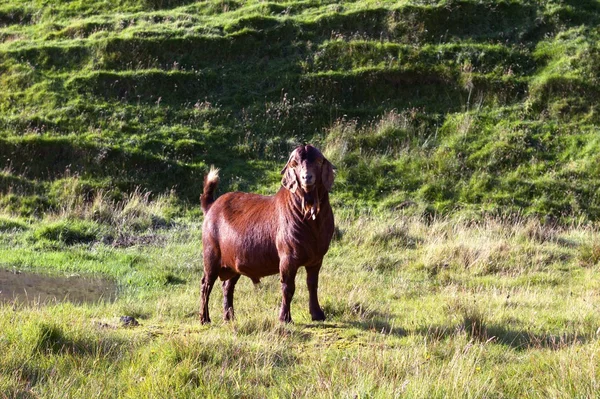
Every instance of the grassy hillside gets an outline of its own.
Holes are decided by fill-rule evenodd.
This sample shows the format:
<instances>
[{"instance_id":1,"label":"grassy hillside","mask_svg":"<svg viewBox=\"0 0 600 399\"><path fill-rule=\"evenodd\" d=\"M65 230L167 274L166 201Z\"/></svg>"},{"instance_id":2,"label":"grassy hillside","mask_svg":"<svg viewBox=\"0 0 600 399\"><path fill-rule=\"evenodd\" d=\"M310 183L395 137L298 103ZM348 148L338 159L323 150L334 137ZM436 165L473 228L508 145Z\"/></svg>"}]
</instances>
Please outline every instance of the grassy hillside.
<instances>
[{"instance_id":1,"label":"grassy hillside","mask_svg":"<svg viewBox=\"0 0 600 399\"><path fill-rule=\"evenodd\" d=\"M0 0L0 291L5 275L19 280L28 272L69 279L100 277L117 286L116 299L93 303L0 301L0 398L331 397L495 397L595 397L600 389L600 313L597 305L600 292L600 135L597 99L600 93L600 3L596 0L430 0L337 2L305 0L283 2L219 0ZM338 168L332 197L337 230L320 277L320 298L328 321L311 323L304 270L299 273L292 309L295 325L276 322L280 296L278 276L268 277L256 288L244 277L236 288L236 321L221 322L221 294L216 287L209 302L214 324L204 327L198 320L199 286L202 275L200 191L203 177L211 163L222 169L219 193L236 190L272 193L280 186L280 171L291 149L304 141L318 145ZM134 317L140 325L126 325L121 316Z\"/></svg>"},{"instance_id":2,"label":"grassy hillside","mask_svg":"<svg viewBox=\"0 0 600 399\"><path fill-rule=\"evenodd\" d=\"M410 200L444 213L464 207L489 211L501 209L547 216L581 215L595 219L600 213L597 112L600 8L597 1L363 1L338 3L323 1L268 2L149 0L111 0L51 2L21 0L0 3L0 166L0 206L23 215L38 214L59 207L67 184L90 198L98 191L109 192L116 200L138 185L157 194L172 190L182 202L196 202L203 173L212 162L224 169L224 189L271 190L277 185L277 171L293 144L304 141L317 142L339 166L337 198L391 206Z\"/></svg>"}]
</instances>

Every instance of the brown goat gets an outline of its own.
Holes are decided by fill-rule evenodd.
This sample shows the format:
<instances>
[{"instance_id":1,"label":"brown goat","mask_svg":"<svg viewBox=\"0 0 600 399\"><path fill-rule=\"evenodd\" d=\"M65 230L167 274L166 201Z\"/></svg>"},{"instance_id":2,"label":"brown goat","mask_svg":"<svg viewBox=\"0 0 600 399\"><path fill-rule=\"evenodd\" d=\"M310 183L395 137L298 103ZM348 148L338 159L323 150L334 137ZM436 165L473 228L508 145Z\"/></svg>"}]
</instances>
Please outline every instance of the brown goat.
<instances>
[{"instance_id":1,"label":"brown goat","mask_svg":"<svg viewBox=\"0 0 600 399\"><path fill-rule=\"evenodd\" d=\"M291 154L282 172L282 187L273 197L237 192L226 193L214 201L214 193L218 180L218 170L212 169L205 179L201 203L205 216L203 227L203 248L204 274L202 283L200 319L202 323L210 322L208 301L213 286L218 276L223 282L224 306L224 320L233 319L233 299L234 287L242 274L248 277L257 284L262 277L279 273L282 287L283 299L279 319L283 322L291 322L290 305L295 289L295 279L298 267L306 266L309 297L309 309L313 320L325 320L325 315L318 302L318 275L334 231L334 220L328 193L332 186L334 177L333 166L314 146L298 146Z\"/></svg>"}]
</instances>

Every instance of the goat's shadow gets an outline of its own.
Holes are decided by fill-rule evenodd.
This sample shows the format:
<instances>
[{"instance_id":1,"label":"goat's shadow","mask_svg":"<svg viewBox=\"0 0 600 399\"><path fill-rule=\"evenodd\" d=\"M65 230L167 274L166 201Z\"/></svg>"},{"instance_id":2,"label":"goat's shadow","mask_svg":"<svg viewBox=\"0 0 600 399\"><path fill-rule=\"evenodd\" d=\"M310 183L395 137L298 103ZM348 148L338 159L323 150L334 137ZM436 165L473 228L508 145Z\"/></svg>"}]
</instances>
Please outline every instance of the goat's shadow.
<instances>
[{"instance_id":1,"label":"goat's shadow","mask_svg":"<svg viewBox=\"0 0 600 399\"><path fill-rule=\"evenodd\" d=\"M314 322L305 324L306 327L313 329L339 329L354 328L368 332L398 337L404 337L410 335L420 335L426 337L430 340L441 341L465 332L469 338L479 342L488 342L508 347L518 351L524 351L532 349L540 349L559 350L575 344L585 344L591 340L588 335L569 332L541 333L523 329L513 328L500 324L472 325L466 326L460 323L453 325L436 325L408 330L393 323L393 315L377 311L371 312L360 320L341 320L333 322Z\"/></svg>"},{"instance_id":2,"label":"goat's shadow","mask_svg":"<svg viewBox=\"0 0 600 399\"><path fill-rule=\"evenodd\" d=\"M408 335L408 331L401 327L389 322L389 318L385 319L377 317L372 317L364 320L354 321L348 322L348 326L349 325L355 328L387 335L399 337L404 337Z\"/></svg>"},{"instance_id":3,"label":"goat's shadow","mask_svg":"<svg viewBox=\"0 0 600 399\"><path fill-rule=\"evenodd\" d=\"M417 328L414 333L427 337L432 340L440 341L464 332L473 340L481 342L491 342L511 348L520 351L524 351L532 349L543 349L558 350L574 344L583 344L589 341L589 337L583 334L567 333L538 333L522 329L515 329L497 324L465 327L462 323L457 325L445 326L436 325L425 328Z\"/></svg>"},{"instance_id":4,"label":"goat's shadow","mask_svg":"<svg viewBox=\"0 0 600 399\"><path fill-rule=\"evenodd\" d=\"M341 329L354 328L372 333L377 333L399 337L403 337L408 334L407 330L389 321L394 319L394 315L382 312L370 310L364 314L353 315L350 320L346 318L337 316L335 317L336 321L314 322L305 324L306 327L324 329Z\"/></svg>"}]
</instances>

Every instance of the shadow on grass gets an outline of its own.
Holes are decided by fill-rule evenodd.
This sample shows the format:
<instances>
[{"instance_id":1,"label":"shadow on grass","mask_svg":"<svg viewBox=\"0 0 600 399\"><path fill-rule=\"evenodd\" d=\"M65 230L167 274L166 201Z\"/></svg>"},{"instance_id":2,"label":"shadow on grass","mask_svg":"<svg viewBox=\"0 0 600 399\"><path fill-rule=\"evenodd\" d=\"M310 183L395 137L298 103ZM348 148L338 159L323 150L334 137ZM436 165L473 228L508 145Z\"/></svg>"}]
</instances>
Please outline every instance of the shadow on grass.
<instances>
[{"instance_id":1,"label":"shadow on grass","mask_svg":"<svg viewBox=\"0 0 600 399\"><path fill-rule=\"evenodd\" d=\"M402 337L407 335L406 330L399 326L397 326L392 322L395 318L393 314L373 309L368 303L358 302L350 305L337 302L325 302L322 306L328 320L339 320L341 325L334 323L331 327L346 327L351 326L365 331L374 332ZM332 323L326 322L321 324L325 326Z\"/></svg>"},{"instance_id":2,"label":"shadow on grass","mask_svg":"<svg viewBox=\"0 0 600 399\"><path fill-rule=\"evenodd\" d=\"M373 332L377 332L382 334L395 336L398 337L403 337L407 335L407 331L403 328L395 325L389 322L389 317L385 318L374 317L369 319L358 321L348 323L353 327L367 331Z\"/></svg>"},{"instance_id":3,"label":"shadow on grass","mask_svg":"<svg viewBox=\"0 0 600 399\"><path fill-rule=\"evenodd\" d=\"M306 325L302 324L293 324L289 325L281 323L278 319L272 317L267 319L257 318L250 318L246 319L238 318L231 322L225 322L224 326L231 329L236 334L244 336L271 334L274 336L278 336L283 338L296 340L300 342L306 342L312 338L312 333L303 329Z\"/></svg>"},{"instance_id":4,"label":"shadow on grass","mask_svg":"<svg viewBox=\"0 0 600 399\"><path fill-rule=\"evenodd\" d=\"M559 14L562 19L575 26L583 24L597 25L600 20L600 5L597 1L591 0L566 0L563 2L569 6L567 7L561 8Z\"/></svg>"},{"instance_id":5,"label":"shadow on grass","mask_svg":"<svg viewBox=\"0 0 600 399\"><path fill-rule=\"evenodd\" d=\"M56 325L48 323L39 323L31 333L31 346L35 352L42 354L47 354L62 355L67 354L79 356L100 356L109 358L121 356L123 347L127 345L126 341L110 336L104 334L96 336L82 337L77 337L65 332L62 328Z\"/></svg>"},{"instance_id":6,"label":"shadow on grass","mask_svg":"<svg viewBox=\"0 0 600 399\"><path fill-rule=\"evenodd\" d=\"M475 323L470 324L461 324L453 326L431 326L427 328L418 328L413 333L422 335L433 341L440 341L462 333L466 333L468 337L476 341L483 342L491 342L509 347L516 350L521 351L533 349L541 349L560 350L575 344L582 344L588 342L589 338L581 334L565 333L556 334L546 333L536 333L520 329L512 329L505 326L494 324L488 326Z\"/></svg>"},{"instance_id":7,"label":"shadow on grass","mask_svg":"<svg viewBox=\"0 0 600 399\"><path fill-rule=\"evenodd\" d=\"M528 331L511 329L504 326L496 325L491 325L484 330L488 340L494 339L497 343L519 350L538 349L542 349L559 350L575 344L582 344L588 341L588 338L580 334L566 333L557 334L535 333Z\"/></svg>"},{"instance_id":8,"label":"shadow on grass","mask_svg":"<svg viewBox=\"0 0 600 399\"><path fill-rule=\"evenodd\" d=\"M196 203L199 194L202 190L202 183L206 168L202 163L213 164L222 167L221 181L218 192L222 193L230 191L247 191L252 188L251 181L267 181L267 174L281 167L269 164L267 168L259 162L254 162L242 151L228 149L228 140L235 140L234 136L205 138L205 146L201 149L189 150L195 155L187 161L193 160L196 164L178 161L178 154L166 158L160 153L166 151L163 143L153 149L128 148L117 146L103 146L90 141L82 141L76 142L69 137L28 137L12 140L0 138L0 164L11 165L11 177L0 177L0 192L36 193L42 187L35 181L54 181L76 175L84 181L110 179L111 183L104 188L111 189L117 188L122 192L132 192L139 188L155 193L163 193L174 190L181 199ZM80 187L85 198L92 200L102 185L87 184ZM50 198L50 206L53 200L60 202L59 198ZM33 158L40 162L30 162Z\"/></svg>"}]
</instances>

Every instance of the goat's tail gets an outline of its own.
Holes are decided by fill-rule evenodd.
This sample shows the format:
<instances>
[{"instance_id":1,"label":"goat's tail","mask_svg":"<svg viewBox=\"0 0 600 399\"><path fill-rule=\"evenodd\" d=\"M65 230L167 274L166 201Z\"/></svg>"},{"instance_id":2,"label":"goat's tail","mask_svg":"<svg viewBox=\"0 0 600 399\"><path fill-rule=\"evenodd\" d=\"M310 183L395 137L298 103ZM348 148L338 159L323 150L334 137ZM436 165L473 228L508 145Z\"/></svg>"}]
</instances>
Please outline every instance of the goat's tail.
<instances>
[{"instance_id":1,"label":"goat's tail","mask_svg":"<svg viewBox=\"0 0 600 399\"><path fill-rule=\"evenodd\" d=\"M217 185L219 181L219 169L211 166L209 173L205 176L204 183L203 192L200 197L202 211L206 214L215 200L214 195Z\"/></svg>"}]
</instances>

